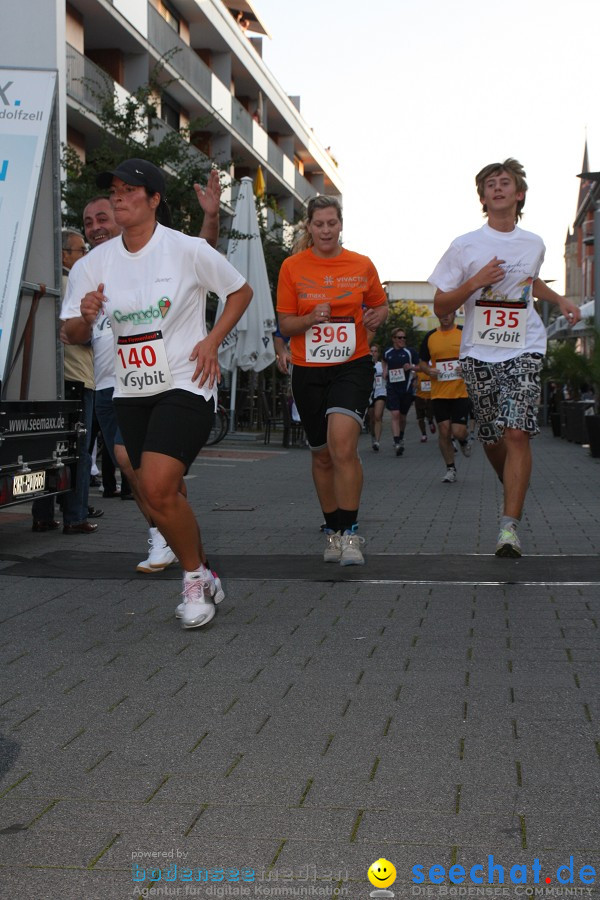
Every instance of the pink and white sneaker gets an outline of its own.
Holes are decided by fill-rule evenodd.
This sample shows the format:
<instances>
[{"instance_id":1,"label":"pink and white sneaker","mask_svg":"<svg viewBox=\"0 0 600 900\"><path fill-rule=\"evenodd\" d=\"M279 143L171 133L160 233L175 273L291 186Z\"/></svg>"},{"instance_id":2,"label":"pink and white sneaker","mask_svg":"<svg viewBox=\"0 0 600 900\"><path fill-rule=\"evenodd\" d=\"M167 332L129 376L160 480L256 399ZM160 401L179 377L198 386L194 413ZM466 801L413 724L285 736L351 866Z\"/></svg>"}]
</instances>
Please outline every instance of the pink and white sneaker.
<instances>
[{"instance_id":1,"label":"pink and white sneaker","mask_svg":"<svg viewBox=\"0 0 600 900\"><path fill-rule=\"evenodd\" d=\"M183 620L183 627L198 627L205 624L213 618L216 611L215 605L219 603L226 597L220 580L216 572L207 570L205 579L195 579L192 581L200 581L202 585L202 595L198 589L193 588L197 595L194 600L196 604L203 603L211 606L213 611L211 616L207 619L199 622L195 625L186 625L186 609L188 601L186 594L186 581L184 577L184 589L183 593L184 599L177 607L175 612L176 618ZM189 610L189 615L193 618L193 611Z\"/></svg>"}]
</instances>

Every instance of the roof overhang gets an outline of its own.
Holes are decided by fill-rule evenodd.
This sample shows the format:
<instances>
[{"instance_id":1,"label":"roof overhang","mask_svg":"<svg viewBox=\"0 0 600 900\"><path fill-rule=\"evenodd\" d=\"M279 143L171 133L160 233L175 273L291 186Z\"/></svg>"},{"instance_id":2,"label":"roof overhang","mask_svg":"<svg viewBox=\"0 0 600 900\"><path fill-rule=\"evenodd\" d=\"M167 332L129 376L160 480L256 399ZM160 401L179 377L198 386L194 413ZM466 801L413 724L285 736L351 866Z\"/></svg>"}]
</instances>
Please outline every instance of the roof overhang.
<instances>
[{"instance_id":1,"label":"roof overhang","mask_svg":"<svg viewBox=\"0 0 600 900\"><path fill-rule=\"evenodd\" d=\"M223 3L231 12L236 14L242 12L249 23L248 31L255 33L264 35L271 38L271 36L255 8L254 4L248 0L222 0Z\"/></svg>"}]
</instances>

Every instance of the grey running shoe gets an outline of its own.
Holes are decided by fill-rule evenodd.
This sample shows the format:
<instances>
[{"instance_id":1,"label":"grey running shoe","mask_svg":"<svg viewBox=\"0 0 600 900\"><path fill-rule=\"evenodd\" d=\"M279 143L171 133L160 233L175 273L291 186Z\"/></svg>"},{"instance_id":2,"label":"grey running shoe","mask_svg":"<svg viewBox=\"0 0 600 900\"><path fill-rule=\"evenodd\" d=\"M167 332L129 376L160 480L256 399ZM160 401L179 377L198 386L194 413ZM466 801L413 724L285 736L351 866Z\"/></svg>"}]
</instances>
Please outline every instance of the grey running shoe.
<instances>
[{"instance_id":1,"label":"grey running shoe","mask_svg":"<svg viewBox=\"0 0 600 900\"><path fill-rule=\"evenodd\" d=\"M341 553L340 566L357 565L364 565L365 561L360 548L361 544L365 544L365 539L354 533L345 532L341 537Z\"/></svg>"},{"instance_id":2,"label":"grey running shoe","mask_svg":"<svg viewBox=\"0 0 600 900\"><path fill-rule=\"evenodd\" d=\"M325 535L326 542L323 556L324 562L339 563L341 558L341 543L342 537L340 532L326 532Z\"/></svg>"},{"instance_id":3,"label":"grey running shoe","mask_svg":"<svg viewBox=\"0 0 600 900\"><path fill-rule=\"evenodd\" d=\"M495 552L495 556L506 558L520 558L522 554L521 544L518 536L516 532L513 528L501 528L499 534Z\"/></svg>"}]
</instances>

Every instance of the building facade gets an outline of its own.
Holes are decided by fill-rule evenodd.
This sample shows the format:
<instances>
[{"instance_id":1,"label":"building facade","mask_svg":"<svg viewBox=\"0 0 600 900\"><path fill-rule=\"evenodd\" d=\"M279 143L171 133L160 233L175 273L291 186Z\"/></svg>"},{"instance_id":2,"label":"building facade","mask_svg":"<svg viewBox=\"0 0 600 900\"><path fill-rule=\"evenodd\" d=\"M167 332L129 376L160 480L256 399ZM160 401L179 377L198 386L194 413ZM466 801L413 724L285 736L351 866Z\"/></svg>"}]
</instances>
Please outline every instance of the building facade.
<instances>
[{"instance_id":1,"label":"building facade","mask_svg":"<svg viewBox=\"0 0 600 900\"><path fill-rule=\"evenodd\" d=\"M299 113L299 99L287 96L262 59L262 40L269 35L252 4L246 0L68 0L58 0L59 17L64 5L64 75L67 143L85 160L86 153L98 142L101 127L97 116L100 99L94 84L113 91L121 102L147 81L160 61L159 80L164 86L158 101L161 131L185 129L192 120L202 122L189 139L195 150L228 169L234 182L247 175L254 178L260 166L267 193L276 199L284 221L292 224L301 215L305 202L316 193L342 194L342 184L337 165ZM225 211L235 198L235 186L233 192L226 188L223 197Z\"/></svg>"},{"instance_id":2,"label":"building facade","mask_svg":"<svg viewBox=\"0 0 600 900\"><path fill-rule=\"evenodd\" d=\"M594 281L595 277L596 259L600 249L595 247L594 221L596 206L600 201L600 172L590 172L587 143L586 144L580 181L575 218L572 229L568 229L565 244L565 296L581 308L582 320L571 329L562 316L558 315L547 328L547 334L550 339L576 338L578 348L587 355L590 351L592 333L595 326L596 310Z\"/></svg>"},{"instance_id":3,"label":"building facade","mask_svg":"<svg viewBox=\"0 0 600 900\"><path fill-rule=\"evenodd\" d=\"M600 198L600 182L595 178L590 177L588 150L586 145L580 182L575 219L572 230L568 230L565 245L565 294L571 301L580 306L594 298L594 213L596 204Z\"/></svg>"}]
</instances>

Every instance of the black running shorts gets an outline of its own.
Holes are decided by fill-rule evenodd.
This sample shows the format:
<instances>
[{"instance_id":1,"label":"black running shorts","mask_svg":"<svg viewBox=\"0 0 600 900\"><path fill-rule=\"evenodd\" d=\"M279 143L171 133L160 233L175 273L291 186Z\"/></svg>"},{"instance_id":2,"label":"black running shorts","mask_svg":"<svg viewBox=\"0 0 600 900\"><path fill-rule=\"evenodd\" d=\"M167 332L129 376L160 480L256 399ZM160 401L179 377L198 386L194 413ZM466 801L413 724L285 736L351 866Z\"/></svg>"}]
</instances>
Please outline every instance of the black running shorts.
<instances>
[{"instance_id":1,"label":"black running shorts","mask_svg":"<svg viewBox=\"0 0 600 900\"><path fill-rule=\"evenodd\" d=\"M469 402L468 398L441 398L432 400L433 410L436 422L439 423L446 421L450 421L454 424L466 425L469 417Z\"/></svg>"},{"instance_id":2,"label":"black running shorts","mask_svg":"<svg viewBox=\"0 0 600 900\"><path fill-rule=\"evenodd\" d=\"M340 413L348 415L355 419L361 427L368 407L373 385L374 365L370 355L336 365L312 367L294 364L292 374L292 392L310 448L317 451L327 445L327 416L331 413Z\"/></svg>"},{"instance_id":3,"label":"black running shorts","mask_svg":"<svg viewBox=\"0 0 600 900\"><path fill-rule=\"evenodd\" d=\"M175 458L184 464L187 471L207 440L214 421L214 401L185 390L177 389L148 397L118 398L114 400L119 425L133 470L140 468L142 452L155 452Z\"/></svg>"}]
</instances>

